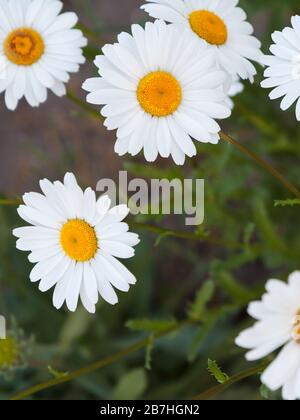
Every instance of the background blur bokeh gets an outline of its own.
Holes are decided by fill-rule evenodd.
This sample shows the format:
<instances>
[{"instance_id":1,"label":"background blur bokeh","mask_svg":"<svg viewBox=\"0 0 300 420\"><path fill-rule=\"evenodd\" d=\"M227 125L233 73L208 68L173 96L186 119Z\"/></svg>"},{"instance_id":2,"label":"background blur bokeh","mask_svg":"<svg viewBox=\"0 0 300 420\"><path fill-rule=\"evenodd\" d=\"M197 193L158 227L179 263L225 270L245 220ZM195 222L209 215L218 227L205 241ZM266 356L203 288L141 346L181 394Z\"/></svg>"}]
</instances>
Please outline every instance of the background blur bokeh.
<instances>
[{"instance_id":1,"label":"background blur bokeh","mask_svg":"<svg viewBox=\"0 0 300 420\"><path fill-rule=\"evenodd\" d=\"M47 379L60 372L72 371L126 347L147 335L129 330L125 325L131 319L184 319L189 305L202 285L209 280L216 288L205 311L215 314L204 325L194 326L156 342L152 351L152 369L145 369L145 351L140 351L113 365L68 383L37 394L34 399L186 399L216 384L207 370L207 359L215 359L230 376L248 367L241 350L234 346L235 335L250 322L245 313L247 303L261 294L266 280L271 277L284 278L300 265L299 211L297 207L275 207L274 200L288 198L289 194L272 178L230 145L221 143L217 146L198 145L199 156L188 161L183 168L175 168L171 161L147 164L141 159L121 159L113 153L114 133L106 131L100 120L94 119L66 98L59 99L50 94L48 102L36 110L22 102L13 114L6 109L2 97L0 103L0 193L3 198L15 198L27 191L36 191L40 178L61 179L66 171L73 170L81 184L95 186L100 177L116 177L119 169L125 168L134 176L149 178L195 177L206 179L206 218L198 233L205 238L201 241L192 241L140 230L142 241L136 256L128 265L138 278L138 284L128 294L120 296L120 303L116 308L100 302L95 316L88 315L81 307L75 314L52 309L51 292L44 295L29 280L30 265L25 254L17 251L10 231L23 223L17 218L15 206L0 207L0 313L6 316L13 336L18 335L24 352L24 367L0 373L0 398L5 399L17 392ZM260 88L261 68L253 86L247 83L244 93L236 98L234 115L222 128L269 160L299 187L300 134L293 111L282 113L277 102L270 103L267 91ZM131 23L146 22L147 16L138 8L143 2L139 0L64 0L65 8L79 13L81 24L93 30L87 52L88 58L105 43L115 41L118 32L129 29ZM239 3L245 8L258 36L263 42L263 51L267 52L272 31L290 25L290 15L300 13L299 1L294 0L243 0ZM247 399L278 398L259 386L259 379L255 377L239 384L217 398L226 399ZM139 217L134 221L188 232L183 217ZM81 89L82 82L96 70L89 60L73 78L68 88L84 100L85 94Z\"/></svg>"}]
</instances>

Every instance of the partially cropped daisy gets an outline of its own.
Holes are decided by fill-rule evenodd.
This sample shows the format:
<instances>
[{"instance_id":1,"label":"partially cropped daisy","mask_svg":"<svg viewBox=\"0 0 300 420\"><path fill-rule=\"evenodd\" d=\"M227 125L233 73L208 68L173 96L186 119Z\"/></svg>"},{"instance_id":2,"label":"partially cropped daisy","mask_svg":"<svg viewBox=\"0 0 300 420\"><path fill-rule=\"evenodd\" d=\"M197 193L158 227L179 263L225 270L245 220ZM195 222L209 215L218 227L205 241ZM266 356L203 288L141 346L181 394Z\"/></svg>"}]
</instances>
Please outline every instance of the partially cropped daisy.
<instances>
[{"instance_id":1,"label":"partially cropped daisy","mask_svg":"<svg viewBox=\"0 0 300 420\"><path fill-rule=\"evenodd\" d=\"M270 99L274 99L283 98L281 102L281 110L286 110L296 103L296 118L300 122L300 16L295 16L291 18L292 27L287 27L281 32L277 31L273 33L272 38L274 43L270 48L272 55L268 55L263 58L263 62L268 66L264 74L266 78L261 85L265 88L272 88L270 95Z\"/></svg>"},{"instance_id":2,"label":"partially cropped daisy","mask_svg":"<svg viewBox=\"0 0 300 420\"><path fill-rule=\"evenodd\" d=\"M60 14L63 4L60 0L1 0L0 5L0 93L5 91L5 100L7 107L11 110L15 110L19 101L24 97L31 106L35 107L47 100L47 88L58 96L63 96L66 92L65 84L69 81L69 73L77 72L80 64L85 61L81 48L88 44L81 31L73 28L78 19L76 14L71 12Z\"/></svg>"},{"instance_id":3,"label":"partially cropped daisy","mask_svg":"<svg viewBox=\"0 0 300 420\"><path fill-rule=\"evenodd\" d=\"M215 69L213 53L199 47L199 43L187 31L160 21L153 23L147 23L145 29L138 25L132 25L132 35L123 32L115 45L106 45L103 49L103 55L97 57L95 63L99 69L100 77L87 80L82 87L90 93L87 97L87 101L94 104L105 105L102 109L102 115L106 118L105 125L109 130L117 130L117 141L114 150L121 156L129 152L133 157L143 150L147 161L155 161L158 156L166 158L171 155L177 164L183 164L186 156L193 157L197 152L192 139L207 143L218 143L220 127L214 119L227 117L231 114L229 108L225 103L226 98L222 87L226 77L225 73Z\"/></svg>"},{"instance_id":4,"label":"partially cropped daisy","mask_svg":"<svg viewBox=\"0 0 300 420\"><path fill-rule=\"evenodd\" d=\"M248 310L250 316L258 321L253 327L246 330L240 334L236 341L237 345L250 350L245 357L250 361L258 360L272 353L279 348L284 347L279 354L262 375L261 380L271 391L276 391L282 388L283 398L289 400L300 399L300 272L295 272L290 275L288 284L278 280L269 280L266 286L267 292L263 297L261 301L251 303Z\"/></svg>"},{"instance_id":5,"label":"partially cropped daisy","mask_svg":"<svg viewBox=\"0 0 300 420\"><path fill-rule=\"evenodd\" d=\"M234 77L238 76L242 79L248 79L252 80L257 71L249 60L260 61L261 55L260 49L261 43L253 35L253 27L246 21L247 17L245 12L237 6L239 0L146 0L149 4L142 5L142 8L155 18L162 19L178 26L182 29L187 28L196 40L210 48L215 54L216 63L229 74Z\"/></svg>"},{"instance_id":6,"label":"partially cropped daisy","mask_svg":"<svg viewBox=\"0 0 300 420\"><path fill-rule=\"evenodd\" d=\"M31 282L39 282L39 288L43 293L54 287L53 304L57 309L61 308L65 301L69 311L76 311L79 297L87 311L94 313L99 293L104 300L113 305L119 301L114 288L126 293L137 280L117 258L125 259L130 258L134 255L134 246L139 243L138 235L128 232L129 228L123 221L130 211L125 204L110 209L110 199L105 196L97 200L95 193L90 187L84 191L79 187L73 174L67 173L63 183L57 181L53 183L45 179L40 182L40 186L43 193L28 193L23 196L25 205L21 205L18 210L19 216L33 226L22 227L14 230L14 235L19 238L17 242L17 249L24 251L30 251L29 261L36 264L30 275Z\"/></svg>"}]
</instances>

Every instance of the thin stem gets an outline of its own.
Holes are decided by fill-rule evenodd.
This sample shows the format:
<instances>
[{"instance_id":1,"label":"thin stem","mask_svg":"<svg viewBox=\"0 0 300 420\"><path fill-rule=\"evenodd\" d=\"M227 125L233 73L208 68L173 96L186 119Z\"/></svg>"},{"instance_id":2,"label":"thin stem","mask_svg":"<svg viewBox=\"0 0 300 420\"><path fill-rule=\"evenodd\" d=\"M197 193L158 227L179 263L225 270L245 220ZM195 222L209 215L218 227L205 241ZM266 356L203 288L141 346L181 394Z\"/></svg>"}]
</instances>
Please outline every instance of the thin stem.
<instances>
[{"instance_id":1,"label":"thin stem","mask_svg":"<svg viewBox=\"0 0 300 420\"><path fill-rule=\"evenodd\" d=\"M244 380L257 375L264 371L268 365L268 363L264 363L259 366L249 369L246 370L232 377L227 381L223 384L221 384L210 389L198 395L193 397L192 400L199 400L197 401L204 400L209 400L217 396L228 389L231 386Z\"/></svg>"},{"instance_id":2,"label":"thin stem","mask_svg":"<svg viewBox=\"0 0 300 420\"><path fill-rule=\"evenodd\" d=\"M228 135L220 131L220 137L225 141L233 145L253 160L260 166L268 172L290 191L296 198L300 198L300 192L288 179L269 163L254 152ZM67 94L67 97L87 112L92 116L98 118L102 116L92 107L80 99L76 97L76 95L69 91Z\"/></svg>"},{"instance_id":3,"label":"thin stem","mask_svg":"<svg viewBox=\"0 0 300 420\"><path fill-rule=\"evenodd\" d=\"M158 235L174 237L184 239L195 241L199 241L208 242L215 245L219 245L236 249L244 249L245 245L234 242L225 241L221 239L215 238L206 234L184 232L184 231L170 229L161 227L154 225L144 223L140 223L132 222L130 226L137 229L141 229L158 234Z\"/></svg>"},{"instance_id":4,"label":"thin stem","mask_svg":"<svg viewBox=\"0 0 300 420\"><path fill-rule=\"evenodd\" d=\"M127 356L140 350L147 347L149 343L149 337L136 343L119 352L118 352L113 355L100 360L81 369L77 370L62 377L53 379L39 384L17 394L10 398L10 400L21 400L33 395L39 392L70 381L93 372L110 365L122 359ZM188 326L194 325L197 323L194 321L188 320L180 323L164 331L154 335L154 340L157 340L180 330Z\"/></svg>"},{"instance_id":5,"label":"thin stem","mask_svg":"<svg viewBox=\"0 0 300 420\"><path fill-rule=\"evenodd\" d=\"M91 39L97 43L98 45L100 42L100 34L94 31L82 24L77 24L77 29L81 30L85 36Z\"/></svg>"},{"instance_id":6,"label":"thin stem","mask_svg":"<svg viewBox=\"0 0 300 420\"><path fill-rule=\"evenodd\" d=\"M144 223L133 222L129 224L133 228L146 230L163 236L167 236L184 239L195 241L199 241L206 242L216 245L223 246L235 249L244 249L244 244L240 244L238 243L225 241L221 239L215 238L206 234L184 232L184 231L170 229ZM0 206L17 206L22 204L22 199L0 199Z\"/></svg>"},{"instance_id":7,"label":"thin stem","mask_svg":"<svg viewBox=\"0 0 300 420\"><path fill-rule=\"evenodd\" d=\"M97 118L97 119L101 118L101 114L95 109L87 103L82 100L75 95L72 91L68 90L66 95L68 99L80 107L86 112L93 117Z\"/></svg>"},{"instance_id":8,"label":"thin stem","mask_svg":"<svg viewBox=\"0 0 300 420\"><path fill-rule=\"evenodd\" d=\"M17 206L21 204L22 203L21 199L15 198L17 199L0 199L0 205L5 206Z\"/></svg>"},{"instance_id":9,"label":"thin stem","mask_svg":"<svg viewBox=\"0 0 300 420\"><path fill-rule=\"evenodd\" d=\"M253 160L260 166L268 172L290 191L296 198L300 198L300 192L290 181L268 162L242 144L235 140L233 138L222 132L220 132L220 137L225 141L233 145Z\"/></svg>"}]
</instances>

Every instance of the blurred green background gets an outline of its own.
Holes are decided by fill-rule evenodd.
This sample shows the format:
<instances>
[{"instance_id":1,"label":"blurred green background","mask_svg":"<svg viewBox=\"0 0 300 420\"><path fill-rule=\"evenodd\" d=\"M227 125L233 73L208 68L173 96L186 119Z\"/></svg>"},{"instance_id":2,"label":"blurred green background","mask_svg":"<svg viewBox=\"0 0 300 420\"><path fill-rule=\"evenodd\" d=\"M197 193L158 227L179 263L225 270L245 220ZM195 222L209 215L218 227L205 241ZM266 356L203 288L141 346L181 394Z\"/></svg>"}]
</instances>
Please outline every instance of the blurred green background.
<instances>
[{"instance_id":1,"label":"blurred green background","mask_svg":"<svg viewBox=\"0 0 300 420\"><path fill-rule=\"evenodd\" d=\"M206 368L208 359L217 360L227 374L234 375L252 366L245 362L242 351L234 346L235 335L250 323L245 311L248 302L260 296L266 280L272 277L286 278L291 271L298 269L300 260L299 211L297 206L275 207L274 200L292 198L278 182L231 146L222 142L217 146L198 145L199 156L187 162L183 168L174 167L172 161L158 161L153 166L140 159L121 159L113 153L114 134L105 130L100 120L93 119L65 97L61 100L51 95L46 104L33 110L23 102L15 113L8 112L1 97L0 141L1 145L0 188L2 198L15 198L30 190L37 191L39 178L61 179L67 170L75 171L80 184L95 186L100 177L116 177L119 169L125 168L134 176L149 178L202 178L206 179L205 223L196 232L202 240L196 241L172 237L167 230L194 231L184 226L184 217L137 217L133 222L164 227L167 233L162 234L134 227L143 238L136 257L127 264L138 278L138 284L127 294L120 295L120 303L116 308L100 302L95 316L90 316L81 308L74 314L53 309L51 301L52 293L42 294L29 280L30 265L25 254L17 251L10 231L23 223L18 219L15 206L0 206L0 313L7 317L10 334L17 342L18 364L10 369L1 369L1 349L0 354L0 399L6 399L23 389L81 367L114 353L149 335L149 331L135 331L136 322L126 326L129 320L140 319L162 320L156 328L163 328L164 320L185 319L198 291L204 286L196 301L200 306L199 325L191 326L149 345L146 351L139 351L106 368L35 395L32 399L187 399L217 384ZM285 113L280 111L278 102L269 101L267 91L259 87L263 72L260 67L254 85L246 84L244 93L236 98L233 116L221 128L271 162L299 187L300 134L293 110ZM147 17L138 7L144 2L136 0L64 0L67 10L74 10L79 14L81 24L93 30L86 53L89 58L104 44L115 40L118 32L129 29L131 23L145 22ZM263 51L267 53L273 31L289 25L291 15L300 12L299 2L295 0L245 0L240 2L247 12L257 35L263 41ZM258 376L242 382L220 395L217 399L253 400L278 397L260 387ZM79 86L96 70L89 60L72 79L69 88L84 100L85 95Z\"/></svg>"}]
</instances>

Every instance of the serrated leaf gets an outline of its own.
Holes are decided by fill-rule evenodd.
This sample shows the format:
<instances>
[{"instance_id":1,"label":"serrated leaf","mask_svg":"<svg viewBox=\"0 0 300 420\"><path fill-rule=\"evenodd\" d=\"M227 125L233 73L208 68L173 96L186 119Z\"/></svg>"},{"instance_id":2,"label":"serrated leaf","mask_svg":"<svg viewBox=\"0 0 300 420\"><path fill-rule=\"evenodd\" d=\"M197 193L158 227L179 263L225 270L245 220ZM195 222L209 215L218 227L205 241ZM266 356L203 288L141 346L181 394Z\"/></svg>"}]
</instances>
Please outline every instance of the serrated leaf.
<instances>
[{"instance_id":1,"label":"serrated leaf","mask_svg":"<svg viewBox=\"0 0 300 420\"><path fill-rule=\"evenodd\" d=\"M55 378L57 379L62 378L68 375L70 373L68 372L62 372L57 370L50 366L48 366L48 370L51 375Z\"/></svg>"},{"instance_id":2,"label":"serrated leaf","mask_svg":"<svg viewBox=\"0 0 300 420\"><path fill-rule=\"evenodd\" d=\"M288 199L284 200L276 200L275 203L275 207L276 207L283 206L281 207L291 206L300 205L300 199Z\"/></svg>"},{"instance_id":3,"label":"serrated leaf","mask_svg":"<svg viewBox=\"0 0 300 420\"><path fill-rule=\"evenodd\" d=\"M218 383L223 384L227 382L230 378L226 373L224 373L218 365L217 362L210 359L208 361L208 370L211 375L215 378Z\"/></svg>"},{"instance_id":4,"label":"serrated leaf","mask_svg":"<svg viewBox=\"0 0 300 420\"><path fill-rule=\"evenodd\" d=\"M211 300L214 294L215 289L215 285L213 281L210 280L205 283L197 293L194 301L189 307L188 311L188 315L189 319L197 321L199 321L203 320L205 313L207 305Z\"/></svg>"},{"instance_id":5,"label":"serrated leaf","mask_svg":"<svg viewBox=\"0 0 300 420\"><path fill-rule=\"evenodd\" d=\"M157 333L165 331L176 327L178 324L176 320L171 318L171 319L162 320L142 319L131 320L126 323L126 327L133 331L141 331L153 333Z\"/></svg>"}]
</instances>

